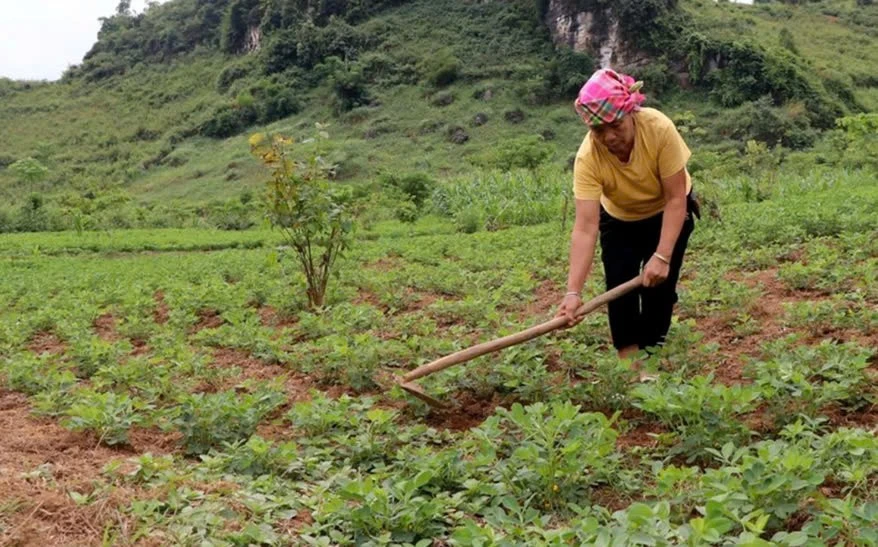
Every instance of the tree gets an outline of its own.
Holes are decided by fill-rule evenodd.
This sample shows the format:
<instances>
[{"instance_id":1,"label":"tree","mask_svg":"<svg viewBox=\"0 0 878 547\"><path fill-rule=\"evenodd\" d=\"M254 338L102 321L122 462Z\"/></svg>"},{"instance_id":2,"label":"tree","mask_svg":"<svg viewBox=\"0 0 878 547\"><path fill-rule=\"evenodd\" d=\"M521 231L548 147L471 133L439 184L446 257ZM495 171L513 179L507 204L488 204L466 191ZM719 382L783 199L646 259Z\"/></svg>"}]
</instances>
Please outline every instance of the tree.
<instances>
[{"instance_id":1,"label":"tree","mask_svg":"<svg viewBox=\"0 0 878 547\"><path fill-rule=\"evenodd\" d=\"M20 181L30 185L34 185L44 181L49 172L48 168L32 157L29 157L15 162L8 168L18 177Z\"/></svg>"},{"instance_id":2,"label":"tree","mask_svg":"<svg viewBox=\"0 0 878 547\"><path fill-rule=\"evenodd\" d=\"M287 244L294 250L307 282L307 295L310 307L318 310L323 307L326 288L337 259L351 242L353 223L350 207L351 195L346 188L330 185L329 177L333 167L325 162L320 145L329 136L318 123L318 138L312 141L317 148L304 160L293 159L288 150L293 141L287 137L256 134L250 138L251 153L262 161L271 171L266 198L268 216L272 226L280 230Z\"/></svg>"}]
</instances>

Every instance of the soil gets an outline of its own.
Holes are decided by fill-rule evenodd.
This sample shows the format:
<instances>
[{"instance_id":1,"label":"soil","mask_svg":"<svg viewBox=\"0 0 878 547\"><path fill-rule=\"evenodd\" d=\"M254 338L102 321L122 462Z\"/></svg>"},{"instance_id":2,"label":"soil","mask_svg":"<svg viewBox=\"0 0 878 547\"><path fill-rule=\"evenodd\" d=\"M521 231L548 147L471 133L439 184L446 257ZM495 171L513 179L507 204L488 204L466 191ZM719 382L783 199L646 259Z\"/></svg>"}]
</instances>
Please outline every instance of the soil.
<instances>
[{"instance_id":1,"label":"soil","mask_svg":"<svg viewBox=\"0 0 878 547\"><path fill-rule=\"evenodd\" d=\"M633 447L643 447L654 448L658 446L658 441L655 436L669 431L660 424L652 422L638 425L627 431L621 434L617 438L616 445L619 450L624 450Z\"/></svg>"},{"instance_id":2,"label":"soil","mask_svg":"<svg viewBox=\"0 0 878 547\"><path fill-rule=\"evenodd\" d=\"M114 316L108 312L98 317L94 320L93 327L97 336L103 340L110 342L118 341L121 337L116 330L116 320Z\"/></svg>"},{"instance_id":3,"label":"soil","mask_svg":"<svg viewBox=\"0 0 878 547\"><path fill-rule=\"evenodd\" d=\"M267 327L280 328L290 327L298 323L298 317L285 314L270 306L265 305L258 308L257 314L258 313L262 325Z\"/></svg>"},{"instance_id":4,"label":"soil","mask_svg":"<svg viewBox=\"0 0 878 547\"><path fill-rule=\"evenodd\" d=\"M399 257L393 256L386 256L388 257L383 257L371 263L363 265L364 267L384 272L388 272L401 269L403 268L403 264Z\"/></svg>"},{"instance_id":5,"label":"soil","mask_svg":"<svg viewBox=\"0 0 878 547\"><path fill-rule=\"evenodd\" d=\"M217 310L209 309L202 309L197 313L199 320L195 326L191 329L190 334L194 334L206 329L216 328L224 324L225 322Z\"/></svg>"},{"instance_id":6,"label":"soil","mask_svg":"<svg viewBox=\"0 0 878 547\"><path fill-rule=\"evenodd\" d=\"M523 314L523 319L528 322L539 323L551 319L560 303L563 292L563 287L559 286L556 281L548 280L543 280L537 287L534 292L533 296L527 304Z\"/></svg>"},{"instance_id":7,"label":"soil","mask_svg":"<svg viewBox=\"0 0 878 547\"><path fill-rule=\"evenodd\" d=\"M315 388L316 383L310 376L292 372L276 364L268 364L254 357L245 351L231 348L219 348L214 351L214 358L211 366L217 368L226 368L237 367L241 369L241 375L223 379L217 384L202 384L193 391L200 392L214 392L234 389L247 380L251 380L259 382L271 381L282 378L289 403L282 408L287 408L298 401L310 400L310 391Z\"/></svg>"},{"instance_id":8,"label":"soil","mask_svg":"<svg viewBox=\"0 0 878 547\"><path fill-rule=\"evenodd\" d=\"M154 323L161 325L167 323L169 316L169 308L164 298L164 293L161 291L157 291L154 295L154 299L156 303L156 307L153 313Z\"/></svg>"},{"instance_id":9,"label":"soil","mask_svg":"<svg viewBox=\"0 0 878 547\"><path fill-rule=\"evenodd\" d=\"M105 465L114 460L124 460L144 451L162 455L173 450L176 440L174 436L152 430L136 429L131 432L131 446L110 448L98 444L95 435L68 431L53 421L32 417L26 396L0 389L0 500L6 509L0 515L0 545L30 546L63 545L93 545L97 543L107 522L126 520L118 509L127 505L134 492L123 487L115 487L109 497L90 505L78 506L68 492L87 494L93 491Z\"/></svg>"},{"instance_id":10,"label":"soil","mask_svg":"<svg viewBox=\"0 0 878 547\"><path fill-rule=\"evenodd\" d=\"M762 294L751 302L748 312L761 325L756 333L741 336L735 333L728 316L714 316L697 319L697 329L705 335L703 343L718 343L716 380L727 385L747 383L748 379L744 377L743 371L747 358L761 357L763 344L767 341L776 340L802 331L786 327L783 323L785 312L784 304L802 301L819 301L829 298L824 292L805 290L791 290L778 279L776 267L746 276L731 271L726 277L729 282L744 283L761 290ZM855 341L868 347L878 347L878 333L864 334L860 331L826 328L805 333L801 343L816 344L827 339L839 342Z\"/></svg>"},{"instance_id":11,"label":"soil","mask_svg":"<svg viewBox=\"0 0 878 547\"><path fill-rule=\"evenodd\" d=\"M45 354L58 355L63 355L67 349L66 344L51 332L39 332L34 335L27 347L31 351L39 355Z\"/></svg>"},{"instance_id":12,"label":"soil","mask_svg":"<svg viewBox=\"0 0 878 547\"><path fill-rule=\"evenodd\" d=\"M478 426L494 413L497 407L506 405L502 398L496 392L491 399L480 398L471 392L460 392L453 401L449 409L432 410L426 420L427 424L437 429L443 429L455 431L465 431Z\"/></svg>"}]
</instances>

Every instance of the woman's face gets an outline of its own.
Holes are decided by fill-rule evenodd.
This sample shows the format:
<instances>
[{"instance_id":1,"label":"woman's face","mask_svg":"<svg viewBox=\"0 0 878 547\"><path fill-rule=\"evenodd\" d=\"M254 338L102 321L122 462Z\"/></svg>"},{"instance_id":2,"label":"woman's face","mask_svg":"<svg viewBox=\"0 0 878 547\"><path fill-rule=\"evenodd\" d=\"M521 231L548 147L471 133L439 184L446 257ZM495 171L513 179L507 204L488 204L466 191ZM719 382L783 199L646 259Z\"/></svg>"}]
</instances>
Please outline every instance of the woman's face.
<instances>
[{"instance_id":1,"label":"woman's face","mask_svg":"<svg viewBox=\"0 0 878 547\"><path fill-rule=\"evenodd\" d=\"M603 124L595 127L591 127L590 130L596 139L608 149L612 153L616 155L627 155L631 150L633 146L634 136L633 116L624 116L626 117L609 124Z\"/></svg>"}]
</instances>

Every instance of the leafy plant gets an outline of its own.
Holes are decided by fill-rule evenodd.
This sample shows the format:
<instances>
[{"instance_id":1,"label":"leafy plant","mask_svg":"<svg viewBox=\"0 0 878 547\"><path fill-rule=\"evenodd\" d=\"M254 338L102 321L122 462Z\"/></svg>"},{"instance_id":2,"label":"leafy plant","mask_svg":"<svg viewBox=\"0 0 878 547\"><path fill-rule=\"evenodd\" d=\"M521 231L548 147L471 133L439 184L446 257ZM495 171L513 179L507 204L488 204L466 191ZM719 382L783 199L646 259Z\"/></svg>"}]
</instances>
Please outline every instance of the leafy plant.
<instances>
[{"instance_id":1,"label":"leafy plant","mask_svg":"<svg viewBox=\"0 0 878 547\"><path fill-rule=\"evenodd\" d=\"M267 204L269 219L274 227L280 229L286 243L294 249L307 282L307 297L312 308L318 309L323 307L326 288L338 257L348 247L353 227L349 208L350 193L339 187L330 185L327 178L331 168L319 150L311 154L307 161L295 160L288 155L287 148L292 140L282 137L257 134L250 138L251 152L271 170L271 178L268 184ZM318 125L319 139L326 139L329 135Z\"/></svg>"},{"instance_id":2,"label":"leafy plant","mask_svg":"<svg viewBox=\"0 0 878 547\"><path fill-rule=\"evenodd\" d=\"M638 385L631 393L633 405L658 417L662 422L675 429L681 437L680 444L671 452L687 454L689 461L705 456L707 450L722 446L728 442L742 442L748 439L751 431L736 418L754 409L761 393L755 387L715 385L711 376L698 376L685 383L662 379L654 383Z\"/></svg>"},{"instance_id":3,"label":"leafy plant","mask_svg":"<svg viewBox=\"0 0 878 547\"><path fill-rule=\"evenodd\" d=\"M190 455L205 454L211 449L222 445L248 439L253 433L258 423L270 412L282 404L284 397L282 393L270 390L260 390L256 392L240 395L229 391L212 394L189 394L180 398L176 416L174 423L183 435L182 440L185 452Z\"/></svg>"},{"instance_id":4,"label":"leafy plant","mask_svg":"<svg viewBox=\"0 0 878 547\"><path fill-rule=\"evenodd\" d=\"M98 442L109 445L128 444L128 432L131 427L144 421L144 416L140 413L150 410L151 406L137 402L124 394L120 395L112 392L101 393L89 390L77 392L76 398L66 413L67 417L62 423L67 428L76 431L89 430L95 432L99 438Z\"/></svg>"},{"instance_id":5,"label":"leafy plant","mask_svg":"<svg viewBox=\"0 0 878 547\"><path fill-rule=\"evenodd\" d=\"M617 469L618 457L615 453L616 431L611 428L612 421L602 414L579 412L579 408L570 403L555 402L550 404L538 403L525 407L517 403L509 410L501 408L475 431L481 462L490 478L522 503L532 498L537 507L559 509L566 503L588 495L588 487L612 479Z\"/></svg>"}]
</instances>

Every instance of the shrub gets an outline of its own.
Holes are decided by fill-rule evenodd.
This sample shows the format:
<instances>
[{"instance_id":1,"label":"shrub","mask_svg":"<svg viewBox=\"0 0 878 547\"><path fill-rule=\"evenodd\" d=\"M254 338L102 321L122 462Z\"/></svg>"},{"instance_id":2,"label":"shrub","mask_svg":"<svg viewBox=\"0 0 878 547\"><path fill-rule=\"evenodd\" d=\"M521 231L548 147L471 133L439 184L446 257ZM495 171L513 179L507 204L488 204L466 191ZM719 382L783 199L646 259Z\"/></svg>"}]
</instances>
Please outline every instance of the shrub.
<instances>
[{"instance_id":1,"label":"shrub","mask_svg":"<svg viewBox=\"0 0 878 547\"><path fill-rule=\"evenodd\" d=\"M349 207L351 196L349 190L329 183L329 177L334 168L326 164L321 150L316 150L305 160L294 160L286 150L291 140L278 136L255 135L250 139L251 153L258 158L271 170L267 198L268 215L273 227L280 229L287 244L294 250L307 283L307 294L310 306L317 309L323 307L326 288L338 257L349 245L353 228L351 213ZM318 144L328 136L318 123Z\"/></svg>"},{"instance_id":2,"label":"shrub","mask_svg":"<svg viewBox=\"0 0 878 547\"><path fill-rule=\"evenodd\" d=\"M553 149L542 137L533 135L504 140L496 147L482 155L476 162L481 165L488 168L495 168L502 171L508 171L516 169L535 169L544 163L551 156Z\"/></svg>"},{"instance_id":3,"label":"shrub","mask_svg":"<svg viewBox=\"0 0 878 547\"><path fill-rule=\"evenodd\" d=\"M459 75L460 69L460 62L449 49L444 49L435 53L423 61L421 65L421 72L424 78L429 85L435 87L444 87L456 81Z\"/></svg>"},{"instance_id":4,"label":"shrub","mask_svg":"<svg viewBox=\"0 0 878 547\"><path fill-rule=\"evenodd\" d=\"M809 116L801 106L791 105L784 107L776 107L770 97L764 97L756 101L749 102L736 109L723 112L717 121L717 129L723 136L742 142L755 140L772 145L781 145L795 149L801 149L812 145L816 139L816 131L811 128Z\"/></svg>"},{"instance_id":5,"label":"shrub","mask_svg":"<svg viewBox=\"0 0 878 547\"><path fill-rule=\"evenodd\" d=\"M251 68L249 65L241 64L234 64L228 66L223 69L217 78L216 86L217 92L222 94L227 92L231 84L249 75Z\"/></svg>"},{"instance_id":6,"label":"shrub","mask_svg":"<svg viewBox=\"0 0 878 547\"><path fill-rule=\"evenodd\" d=\"M380 179L383 186L399 189L418 209L422 207L436 186L436 181L425 173L413 173L401 176L397 176L393 174L386 174Z\"/></svg>"},{"instance_id":7,"label":"shrub","mask_svg":"<svg viewBox=\"0 0 878 547\"><path fill-rule=\"evenodd\" d=\"M231 105L224 105L216 109L208 120L201 124L199 131L203 136L214 138L227 138L238 134L251 125L257 122L259 118L258 110L253 106L243 107L233 104Z\"/></svg>"},{"instance_id":8,"label":"shrub","mask_svg":"<svg viewBox=\"0 0 878 547\"><path fill-rule=\"evenodd\" d=\"M542 99L548 100L561 99L573 99L581 87L591 75L595 68L594 60L590 55L577 52L568 47L559 47L546 66L543 76L543 82Z\"/></svg>"},{"instance_id":9,"label":"shrub","mask_svg":"<svg viewBox=\"0 0 878 547\"><path fill-rule=\"evenodd\" d=\"M336 112L341 113L347 112L355 108L366 105L370 100L370 96L365 84L365 79L360 68L356 66L340 66L330 76L329 81L334 93L334 101ZM341 61L336 59L340 65Z\"/></svg>"}]
</instances>

